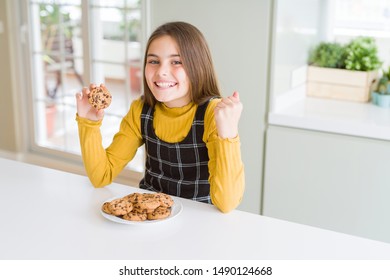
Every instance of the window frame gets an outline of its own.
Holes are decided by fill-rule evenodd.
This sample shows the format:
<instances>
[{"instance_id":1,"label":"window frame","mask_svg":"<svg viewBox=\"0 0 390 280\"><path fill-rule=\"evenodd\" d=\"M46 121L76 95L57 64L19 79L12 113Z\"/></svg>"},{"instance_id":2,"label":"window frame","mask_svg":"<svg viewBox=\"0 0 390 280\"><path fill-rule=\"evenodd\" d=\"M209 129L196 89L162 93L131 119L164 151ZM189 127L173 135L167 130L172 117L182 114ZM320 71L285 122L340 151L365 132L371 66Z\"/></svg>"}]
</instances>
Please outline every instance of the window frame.
<instances>
[{"instance_id":1,"label":"window frame","mask_svg":"<svg viewBox=\"0 0 390 280\"><path fill-rule=\"evenodd\" d=\"M76 154L41 146L37 144L34 136L37 128L34 119L34 98L33 75L32 40L29 26L31 26L30 1L21 0L15 1L6 0L13 14L11 28L11 44L15 47L13 52L12 59L15 63L14 76L26 83L21 83L15 80L13 82L16 94L15 98L16 102L15 115L18 124L20 125L18 129L19 149L20 153L17 157L27 162L80 174L85 175L85 172L81 156ZM83 15L81 22L81 27L83 35L83 68L85 80L91 80L92 72L88 66L92 63L90 48L90 39L86 34L91 34L88 30L90 22L90 9L93 9L89 0L81 0L81 8ZM146 36L150 29L149 9L150 5L150 0L141 0L141 23L143 26L141 34L141 57L143 52ZM143 172L128 169L124 169L113 182L138 185L139 181L143 176Z\"/></svg>"}]
</instances>

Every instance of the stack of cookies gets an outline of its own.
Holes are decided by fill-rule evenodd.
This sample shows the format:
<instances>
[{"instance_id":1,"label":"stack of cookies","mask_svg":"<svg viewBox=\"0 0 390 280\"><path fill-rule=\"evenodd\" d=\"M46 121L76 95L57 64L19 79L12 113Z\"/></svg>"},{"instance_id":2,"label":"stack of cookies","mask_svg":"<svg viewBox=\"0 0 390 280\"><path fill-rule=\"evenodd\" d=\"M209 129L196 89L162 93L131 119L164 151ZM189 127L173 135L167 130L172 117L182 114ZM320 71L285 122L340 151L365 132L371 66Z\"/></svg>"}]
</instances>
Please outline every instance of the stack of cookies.
<instances>
[{"instance_id":1,"label":"stack of cookies","mask_svg":"<svg viewBox=\"0 0 390 280\"><path fill-rule=\"evenodd\" d=\"M169 217L171 213L171 208L174 202L172 198L169 195L161 193L132 193L121 198L115 199L109 202L105 202L102 206L102 211L105 213L116 216L123 219L131 221L135 221L156 220L163 219Z\"/></svg>"}]
</instances>

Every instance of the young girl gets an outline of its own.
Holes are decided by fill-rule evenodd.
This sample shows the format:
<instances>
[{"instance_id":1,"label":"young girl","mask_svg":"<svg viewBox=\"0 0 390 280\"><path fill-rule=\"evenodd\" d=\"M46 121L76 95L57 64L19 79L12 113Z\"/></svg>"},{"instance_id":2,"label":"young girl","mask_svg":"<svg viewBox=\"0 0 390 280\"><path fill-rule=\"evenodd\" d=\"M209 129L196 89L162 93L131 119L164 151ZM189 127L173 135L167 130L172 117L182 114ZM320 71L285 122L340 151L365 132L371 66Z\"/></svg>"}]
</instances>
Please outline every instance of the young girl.
<instances>
[{"instance_id":1,"label":"young girl","mask_svg":"<svg viewBox=\"0 0 390 280\"><path fill-rule=\"evenodd\" d=\"M140 188L213 204L223 212L228 212L237 207L241 201L244 190L244 170L241 157L238 127L242 106L237 92L226 98L221 98L209 49L203 36L197 28L185 22L171 22L158 27L151 36L147 44L144 61L144 96L132 103L129 112L122 120L119 132L115 135L112 144L105 150L102 146L100 127L105 111L94 109L88 102L87 94L95 85L83 89L81 93L76 93L77 105L77 117L82 155L87 174L95 188L110 184L113 180L133 157L140 146L145 144L146 155L145 174L140 183Z\"/></svg>"}]
</instances>

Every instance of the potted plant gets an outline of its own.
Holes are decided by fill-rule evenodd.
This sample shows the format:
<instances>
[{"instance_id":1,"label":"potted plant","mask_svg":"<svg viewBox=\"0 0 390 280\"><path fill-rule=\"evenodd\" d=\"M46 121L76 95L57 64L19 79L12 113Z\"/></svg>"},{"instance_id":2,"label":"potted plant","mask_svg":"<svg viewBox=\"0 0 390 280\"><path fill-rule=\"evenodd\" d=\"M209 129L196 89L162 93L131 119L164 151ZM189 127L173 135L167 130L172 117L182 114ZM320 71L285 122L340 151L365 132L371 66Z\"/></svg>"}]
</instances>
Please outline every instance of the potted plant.
<instances>
[{"instance_id":1,"label":"potted plant","mask_svg":"<svg viewBox=\"0 0 390 280\"><path fill-rule=\"evenodd\" d=\"M73 26L71 20L70 13L64 10L62 10L60 6L55 4L39 4L39 11L41 27L41 36L43 51L43 61L45 69L45 77L46 105L46 128L48 137L52 136L54 132L57 110L57 99L62 81L62 69L72 70L76 76L81 85L83 85L82 76L75 70L75 63L73 57ZM60 54L64 56L63 60L60 58ZM62 51L64 54L59 53Z\"/></svg>"},{"instance_id":2,"label":"potted plant","mask_svg":"<svg viewBox=\"0 0 390 280\"><path fill-rule=\"evenodd\" d=\"M382 76L379 81L378 85L375 91L372 92L372 103L381 107L388 108L390 107L390 65L388 69L389 70L383 70Z\"/></svg>"},{"instance_id":3,"label":"potted plant","mask_svg":"<svg viewBox=\"0 0 390 280\"><path fill-rule=\"evenodd\" d=\"M376 44L373 38L367 37L358 37L343 45L339 43L321 42L310 52L308 65L307 80L307 95L311 96L363 102L369 101L370 97L370 93L374 87L377 80L378 70L383 63L379 60Z\"/></svg>"}]
</instances>

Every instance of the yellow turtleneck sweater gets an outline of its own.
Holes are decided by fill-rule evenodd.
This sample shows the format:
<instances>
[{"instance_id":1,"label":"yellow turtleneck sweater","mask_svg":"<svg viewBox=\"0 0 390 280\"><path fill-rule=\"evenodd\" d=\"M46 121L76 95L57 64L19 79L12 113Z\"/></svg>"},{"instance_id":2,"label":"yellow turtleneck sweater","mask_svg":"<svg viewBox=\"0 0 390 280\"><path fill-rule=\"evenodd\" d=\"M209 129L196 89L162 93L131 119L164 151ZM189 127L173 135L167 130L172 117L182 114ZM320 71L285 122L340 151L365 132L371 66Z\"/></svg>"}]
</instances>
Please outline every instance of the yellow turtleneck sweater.
<instances>
[{"instance_id":1,"label":"yellow turtleneck sweater","mask_svg":"<svg viewBox=\"0 0 390 280\"><path fill-rule=\"evenodd\" d=\"M79 135L82 155L87 175L95 187L102 187L111 183L114 179L134 156L138 148L143 144L141 132L141 115L143 104L143 100L139 99L133 102L128 113L122 120L119 132L115 135L112 143L107 149L103 149L100 128L102 121L93 121L76 116L79 129ZM242 199L245 184L243 164L241 158L240 143L239 136L233 139L222 139L218 136L214 116L214 108L220 100L215 99L210 101L205 114L205 119L203 140L207 146L209 158L208 166L209 170L210 194L213 204L223 212L228 212L237 207ZM170 108L161 103L156 103L153 123L156 135L163 141L173 143L183 141L190 130L198 105L191 103L181 108Z\"/></svg>"}]
</instances>

